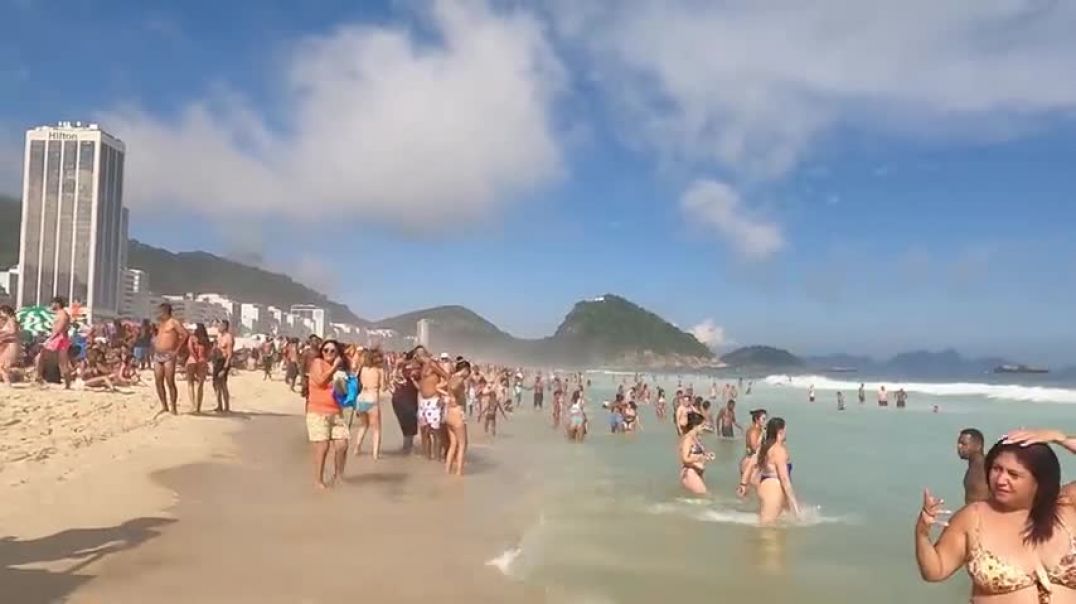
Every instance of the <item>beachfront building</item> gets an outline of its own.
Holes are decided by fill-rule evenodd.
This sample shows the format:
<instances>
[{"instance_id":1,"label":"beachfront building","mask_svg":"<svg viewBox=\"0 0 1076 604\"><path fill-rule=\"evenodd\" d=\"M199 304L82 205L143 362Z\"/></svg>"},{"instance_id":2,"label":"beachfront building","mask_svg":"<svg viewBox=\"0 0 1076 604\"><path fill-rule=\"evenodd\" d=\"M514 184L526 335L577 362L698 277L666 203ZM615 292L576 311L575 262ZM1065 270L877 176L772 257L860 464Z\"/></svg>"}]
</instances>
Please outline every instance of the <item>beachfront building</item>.
<instances>
[{"instance_id":1,"label":"beachfront building","mask_svg":"<svg viewBox=\"0 0 1076 604\"><path fill-rule=\"evenodd\" d=\"M197 299L191 293L183 296L175 295L162 295L162 301L171 303L174 316L182 321L185 325L190 326L196 323L203 323L208 327L222 320L232 321L233 317L226 309L217 304Z\"/></svg>"},{"instance_id":2,"label":"beachfront building","mask_svg":"<svg viewBox=\"0 0 1076 604\"><path fill-rule=\"evenodd\" d=\"M240 311L241 303L235 301L223 295L212 293L205 293L195 296L196 300L216 305L223 309L227 315L227 319L231 324L235 324L235 318L240 315Z\"/></svg>"},{"instance_id":3,"label":"beachfront building","mask_svg":"<svg viewBox=\"0 0 1076 604\"><path fill-rule=\"evenodd\" d=\"M313 329L311 332L323 338L326 336L326 329L330 324L330 319L328 310L324 308L313 305L305 304L300 304L291 306L291 312L300 316L311 319L313 323Z\"/></svg>"},{"instance_id":4,"label":"beachfront building","mask_svg":"<svg viewBox=\"0 0 1076 604\"><path fill-rule=\"evenodd\" d=\"M61 122L56 126L40 126L26 132L20 240L20 273L16 297L18 306L46 304L56 295L64 296L71 302L82 301L88 321L108 320L120 315L123 297L127 239L127 213L123 205L123 190L125 147L123 142L107 133L96 124Z\"/></svg>"},{"instance_id":5,"label":"beachfront building","mask_svg":"<svg viewBox=\"0 0 1076 604\"><path fill-rule=\"evenodd\" d=\"M274 326L266 306L261 304L251 303L240 303L239 319L240 329L246 334L265 334L274 333Z\"/></svg>"},{"instance_id":6,"label":"beachfront building","mask_svg":"<svg viewBox=\"0 0 1076 604\"><path fill-rule=\"evenodd\" d=\"M416 332L416 337L418 345L428 348L430 339L430 321L424 318L417 321Z\"/></svg>"},{"instance_id":7,"label":"beachfront building","mask_svg":"<svg viewBox=\"0 0 1076 604\"><path fill-rule=\"evenodd\" d=\"M122 318L138 321L145 319L152 319L154 315L154 310L151 305L152 293L149 288L148 274L140 269L128 269L124 270L124 293L122 301L120 314Z\"/></svg>"}]
</instances>

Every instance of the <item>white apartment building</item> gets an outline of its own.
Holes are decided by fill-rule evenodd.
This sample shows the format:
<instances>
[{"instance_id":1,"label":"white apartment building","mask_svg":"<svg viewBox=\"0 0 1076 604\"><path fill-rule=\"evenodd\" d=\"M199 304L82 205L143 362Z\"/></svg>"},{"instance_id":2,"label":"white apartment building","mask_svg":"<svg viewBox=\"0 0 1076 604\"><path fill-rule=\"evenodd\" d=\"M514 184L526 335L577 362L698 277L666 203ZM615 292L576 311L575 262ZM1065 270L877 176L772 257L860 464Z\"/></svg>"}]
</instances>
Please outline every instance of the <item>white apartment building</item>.
<instances>
[{"instance_id":1,"label":"white apartment building","mask_svg":"<svg viewBox=\"0 0 1076 604\"><path fill-rule=\"evenodd\" d=\"M93 124L62 122L55 126L40 126L26 132L20 241L20 275L16 297L18 306L46 304L56 295L84 304L88 321L108 320L120 315L124 288L128 216L123 204L124 161L126 149L124 143Z\"/></svg>"},{"instance_id":2,"label":"white apartment building","mask_svg":"<svg viewBox=\"0 0 1076 604\"><path fill-rule=\"evenodd\" d=\"M315 334L323 338L326 336L326 331L330 324L329 312L324 308L313 305L305 304L300 304L291 306L291 312L300 316L311 319L313 323L313 327L310 333Z\"/></svg>"},{"instance_id":3,"label":"white apartment building","mask_svg":"<svg viewBox=\"0 0 1076 604\"><path fill-rule=\"evenodd\" d=\"M162 296L162 301L172 304L173 315L187 325L198 323L204 323L207 328L219 321L225 320L232 321L232 316L226 309L215 303L199 300L189 294L185 296L169 295Z\"/></svg>"},{"instance_id":4,"label":"white apartment building","mask_svg":"<svg viewBox=\"0 0 1076 604\"><path fill-rule=\"evenodd\" d=\"M230 324L236 324L236 319L240 314L240 310L241 304L225 296L213 293L205 293L194 296L195 300L217 305L227 314L227 319Z\"/></svg>"},{"instance_id":5,"label":"white apartment building","mask_svg":"<svg viewBox=\"0 0 1076 604\"><path fill-rule=\"evenodd\" d=\"M152 293L149 288L148 274L144 271L139 269L124 269L124 294L121 306L121 317L128 319L139 321L143 319L154 319L155 311L151 306L151 299Z\"/></svg>"}]
</instances>

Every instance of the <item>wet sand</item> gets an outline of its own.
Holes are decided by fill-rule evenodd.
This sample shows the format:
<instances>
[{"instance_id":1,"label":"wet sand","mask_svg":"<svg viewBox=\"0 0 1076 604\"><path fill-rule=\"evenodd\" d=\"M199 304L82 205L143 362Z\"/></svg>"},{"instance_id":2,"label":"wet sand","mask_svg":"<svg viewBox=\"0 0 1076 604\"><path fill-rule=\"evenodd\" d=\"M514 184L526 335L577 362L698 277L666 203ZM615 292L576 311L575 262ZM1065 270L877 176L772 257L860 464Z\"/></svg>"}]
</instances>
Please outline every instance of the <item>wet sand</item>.
<instances>
[{"instance_id":1,"label":"wet sand","mask_svg":"<svg viewBox=\"0 0 1076 604\"><path fill-rule=\"evenodd\" d=\"M375 463L367 455L349 460L344 479L330 492L316 492L311 485L309 453L299 399L279 385L243 384L274 400L258 402L261 407L293 408L292 413L253 413L240 420L206 420L202 422L238 424L220 453L201 462L160 470L151 475L156 487L175 492L175 504L159 513L143 513L104 525L88 522L48 534L0 540L0 576L4 594L15 594L14 602L333 602L351 599L379 602L411 602L436 598L475 602L536 602L545 600L536 589L510 580L485 562L513 546L534 515L525 455L510 448L510 435L492 444L477 434L466 478L446 477L441 464L416 457L388 454ZM386 451L398 450L400 439L394 416L386 419ZM123 485L113 483L107 496L123 501ZM95 484L84 484L79 491L95 490Z\"/></svg>"}]
</instances>

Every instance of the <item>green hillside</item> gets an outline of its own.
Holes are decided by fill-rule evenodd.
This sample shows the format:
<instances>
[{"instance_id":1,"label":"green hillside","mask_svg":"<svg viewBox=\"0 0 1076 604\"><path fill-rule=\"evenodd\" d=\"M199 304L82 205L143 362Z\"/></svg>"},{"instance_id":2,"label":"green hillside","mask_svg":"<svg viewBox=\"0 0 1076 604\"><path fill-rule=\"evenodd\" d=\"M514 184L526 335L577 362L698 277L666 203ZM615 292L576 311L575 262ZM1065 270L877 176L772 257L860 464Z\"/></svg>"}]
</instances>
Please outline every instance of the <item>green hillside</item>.
<instances>
[{"instance_id":1,"label":"green hillside","mask_svg":"<svg viewBox=\"0 0 1076 604\"><path fill-rule=\"evenodd\" d=\"M714 354L693 336L685 332L653 313L619 296L607 294L598 298L577 303L558 328L551 342L563 353L586 362L614 359L648 352L654 355L676 355L710 359Z\"/></svg>"}]
</instances>

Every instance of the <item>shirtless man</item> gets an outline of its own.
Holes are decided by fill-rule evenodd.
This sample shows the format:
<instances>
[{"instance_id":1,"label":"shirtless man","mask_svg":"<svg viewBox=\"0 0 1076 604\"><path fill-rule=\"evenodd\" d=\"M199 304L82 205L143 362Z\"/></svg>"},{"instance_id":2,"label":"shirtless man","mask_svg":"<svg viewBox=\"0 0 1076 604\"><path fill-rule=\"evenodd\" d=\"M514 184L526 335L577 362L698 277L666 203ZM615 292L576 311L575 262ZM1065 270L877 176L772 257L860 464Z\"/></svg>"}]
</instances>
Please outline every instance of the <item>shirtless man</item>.
<instances>
[{"instance_id":1,"label":"shirtless man","mask_svg":"<svg viewBox=\"0 0 1076 604\"><path fill-rule=\"evenodd\" d=\"M420 434L423 451L429 459L433 459L435 454L441 450L441 441L443 410L441 398L442 380L448 379L448 375L437 361L433 359L425 349L416 349L415 359L421 364L416 385L419 393L418 400L418 411Z\"/></svg>"},{"instance_id":2,"label":"shirtless man","mask_svg":"<svg viewBox=\"0 0 1076 604\"><path fill-rule=\"evenodd\" d=\"M541 372L538 372L534 380L533 387L533 410L540 410L543 408L544 400L544 384L542 378Z\"/></svg>"},{"instance_id":3,"label":"shirtless man","mask_svg":"<svg viewBox=\"0 0 1076 604\"><path fill-rule=\"evenodd\" d=\"M957 443L957 451L959 458L968 462L968 466L964 476L963 482L965 493L965 504L988 500L990 496L985 466L984 445L984 437L978 429L968 428L960 432Z\"/></svg>"},{"instance_id":4,"label":"shirtless man","mask_svg":"<svg viewBox=\"0 0 1076 604\"><path fill-rule=\"evenodd\" d=\"M294 392L296 383L299 373L299 360L298 341L289 338L284 347L285 382L289 387L292 392Z\"/></svg>"},{"instance_id":5,"label":"shirtless man","mask_svg":"<svg viewBox=\"0 0 1076 604\"><path fill-rule=\"evenodd\" d=\"M54 319L51 334L44 342L43 349L38 355L35 361L36 380L38 384L44 384L44 360L46 351L55 352L60 372L66 389L70 389L72 370L68 352L72 343L68 335L72 318L66 309L66 300L59 295L51 300L50 308L54 314Z\"/></svg>"},{"instance_id":6,"label":"shirtless man","mask_svg":"<svg viewBox=\"0 0 1076 604\"><path fill-rule=\"evenodd\" d=\"M716 421L719 433L723 438L733 438L735 434L734 428L738 428L743 433L743 429L736 420L735 409L736 404L734 400L729 400L725 408L720 411L717 416Z\"/></svg>"},{"instance_id":7,"label":"shirtless man","mask_svg":"<svg viewBox=\"0 0 1076 604\"><path fill-rule=\"evenodd\" d=\"M229 332L230 325L227 320L222 320L218 327L218 334L216 344L222 360L221 367L214 367L213 384L217 399L217 412L226 413L230 412L230 394L228 383L234 352L235 341L233 335Z\"/></svg>"},{"instance_id":8,"label":"shirtless man","mask_svg":"<svg viewBox=\"0 0 1076 604\"><path fill-rule=\"evenodd\" d=\"M153 341L153 364L156 390L162 406L162 412L170 412L176 416L178 392L175 380L175 374L178 352L185 345L189 335L182 323L172 316L172 306L168 303L161 303L158 308L158 322L157 333Z\"/></svg>"}]
</instances>

